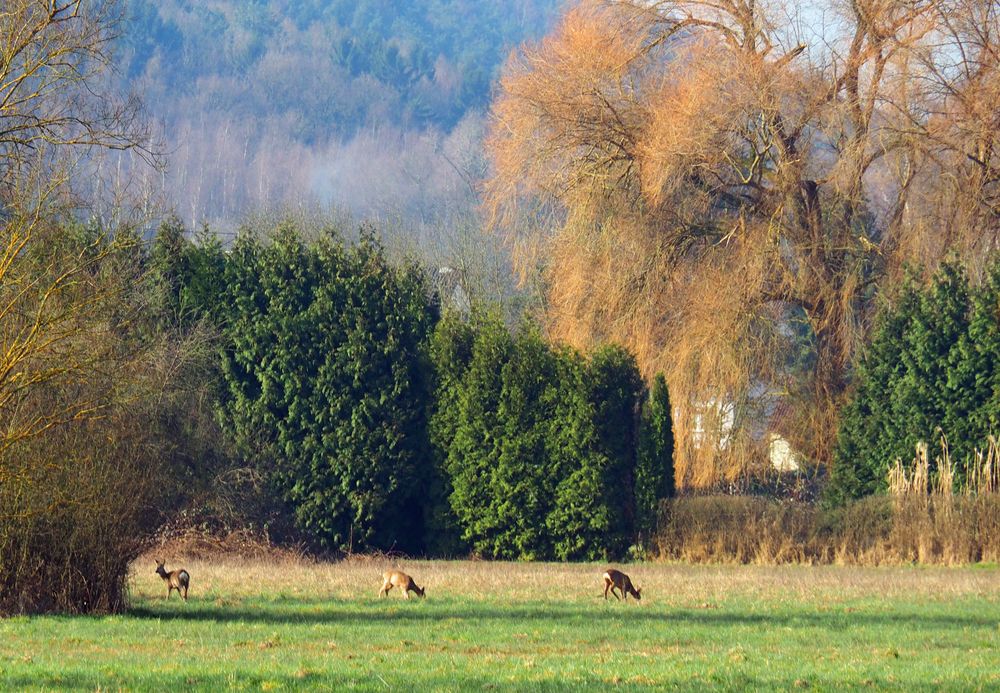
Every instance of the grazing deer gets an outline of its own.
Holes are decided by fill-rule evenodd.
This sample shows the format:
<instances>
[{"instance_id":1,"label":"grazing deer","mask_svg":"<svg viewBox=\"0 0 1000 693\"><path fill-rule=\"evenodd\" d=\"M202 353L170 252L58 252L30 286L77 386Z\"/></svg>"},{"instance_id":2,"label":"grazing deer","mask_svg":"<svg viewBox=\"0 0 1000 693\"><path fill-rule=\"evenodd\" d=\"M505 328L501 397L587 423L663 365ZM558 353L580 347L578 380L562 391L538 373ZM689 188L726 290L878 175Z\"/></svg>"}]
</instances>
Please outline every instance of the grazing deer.
<instances>
[{"instance_id":1,"label":"grazing deer","mask_svg":"<svg viewBox=\"0 0 1000 693\"><path fill-rule=\"evenodd\" d=\"M186 570L182 569L167 572L164 566L164 562L156 560L157 567L155 572L167 583L168 589L167 599L168 599L175 588L186 602L190 579L190 575Z\"/></svg>"},{"instance_id":2,"label":"grazing deer","mask_svg":"<svg viewBox=\"0 0 1000 693\"><path fill-rule=\"evenodd\" d=\"M634 587L629 576L615 569L609 569L602 575L605 583L604 596L607 599L609 589L614 596L619 599L618 595L615 591L616 587L622 593L622 597L627 601L628 594L632 594L636 600L641 600L641 588Z\"/></svg>"},{"instance_id":3,"label":"grazing deer","mask_svg":"<svg viewBox=\"0 0 1000 693\"><path fill-rule=\"evenodd\" d=\"M386 596L392 587L398 587L402 591L404 599L409 599L409 593L411 590L421 597L425 597L425 590L417 586L413 579L404 572L395 570L383 572L383 585L379 592L379 597Z\"/></svg>"}]
</instances>

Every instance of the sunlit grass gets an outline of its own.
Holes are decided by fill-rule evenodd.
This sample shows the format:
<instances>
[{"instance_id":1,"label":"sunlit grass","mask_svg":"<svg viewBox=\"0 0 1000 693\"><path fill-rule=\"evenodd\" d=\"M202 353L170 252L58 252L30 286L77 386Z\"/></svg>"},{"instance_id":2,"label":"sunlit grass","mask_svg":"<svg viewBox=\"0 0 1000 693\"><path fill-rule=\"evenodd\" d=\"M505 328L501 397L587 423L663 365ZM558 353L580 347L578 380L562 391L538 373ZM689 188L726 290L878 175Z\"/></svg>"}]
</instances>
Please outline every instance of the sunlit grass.
<instances>
[{"instance_id":1,"label":"sunlit grass","mask_svg":"<svg viewBox=\"0 0 1000 693\"><path fill-rule=\"evenodd\" d=\"M427 591L427 599L376 598L386 560L357 560L332 564L253 562L167 561L167 568L187 567L192 576L189 603L163 599L166 591L150 559L134 565L132 613L106 618L17 618L0 622L0 688L163 689L167 687L260 690L303 687L374 690L527 688L540 689L603 689L610 685L733 689L811 687L833 689L841 687L991 689L1000 688L1000 575L995 568L977 569L634 565L625 569L644 590L642 603L604 602L601 566L415 561L401 564Z\"/></svg>"}]
</instances>

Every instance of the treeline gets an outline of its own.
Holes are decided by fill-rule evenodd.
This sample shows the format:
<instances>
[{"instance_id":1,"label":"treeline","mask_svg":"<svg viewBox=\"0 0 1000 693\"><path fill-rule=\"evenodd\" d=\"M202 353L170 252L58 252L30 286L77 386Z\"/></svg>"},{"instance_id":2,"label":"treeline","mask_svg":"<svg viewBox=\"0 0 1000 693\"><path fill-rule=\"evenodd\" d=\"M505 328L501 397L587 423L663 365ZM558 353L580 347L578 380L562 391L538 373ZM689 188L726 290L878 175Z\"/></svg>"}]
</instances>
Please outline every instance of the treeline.
<instances>
[{"instance_id":1,"label":"treeline","mask_svg":"<svg viewBox=\"0 0 1000 693\"><path fill-rule=\"evenodd\" d=\"M12 309L3 317L7 376L0 377L0 402L6 423L0 451L0 613L116 611L125 608L128 566L164 527L249 528L280 542L297 542L326 553L380 550L442 556L475 554L507 559L611 559L650 545L658 500L672 493L670 405L661 379L649 397L632 356L612 345L588 355L550 344L528 323L513 332L487 310L466 314L442 304L427 272L407 261L393 261L370 230L349 240L335 229L301 233L293 223L243 231L229 248L206 230L191 237L174 217L165 221L149 244L128 232L81 226L65 218L38 228L0 274L0 291Z\"/></svg>"},{"instance_id":2,"label":"treeline","mask_svg":"<svg viewBox=\"0 0 1000 693\"><path fill-rule=\"evenodd\" d=\"M411 263L392 263L373 234L365 231L352 243L331 229L308 239L290 223L264 234L243 233L227 253L208 236L197 244L185 238L176 219L162 226L152 252L176 324L213 324L219 335L218 408L222 428L240 465L249 464L281 503L265 517L316 547L334 551L390 550L441 555L475 554L508 559L593 559L619 557L653 533L657 501L673 492L670 404L661 378L649 398L633 356L610 345L587 355L548 343L529 322L514 332L487 311L467 315L441 304L424 271Z\"/></svg>"},{"instance_id":3,"label":"treeline","mask_svg":"<svg viewBox=\"0 0 1000 693\"><path fill-rule=\"evenodd\" d=\"M147 109L158 121L163 149L171 152L170 168L145 180L195 229L207 221L218 229L232 231L250 210L338 206L364 218L402 218L444 245L453 228L441 231L439 219L473 214L475 202L469 183L481 178L482 117L502 61L519 42L542 35L555 16L557 0L470 0L358 1L213 0L202 2L131 0L122 8L128 20L118 28L116 64L122 91L140 91ZM145 173L126 160L120 163L136 174Z\"/></svg>"}]
</instances>

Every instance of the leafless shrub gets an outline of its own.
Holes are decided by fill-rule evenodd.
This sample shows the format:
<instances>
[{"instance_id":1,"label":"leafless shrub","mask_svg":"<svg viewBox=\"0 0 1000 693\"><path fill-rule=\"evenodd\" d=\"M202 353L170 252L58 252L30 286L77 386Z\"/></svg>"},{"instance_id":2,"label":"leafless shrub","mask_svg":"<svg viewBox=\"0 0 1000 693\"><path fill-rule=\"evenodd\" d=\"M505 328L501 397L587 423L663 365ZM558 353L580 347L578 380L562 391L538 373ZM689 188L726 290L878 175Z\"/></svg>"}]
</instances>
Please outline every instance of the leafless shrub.
<instances>
[{"instance_id":1,"label":"leafless shrub","mask_svg":"<svg viewBox=\"0 0 1000 693\"><path fill-rule=\"evenodd\" d=\"M166 525L148 542L143 555L147 557L158 556L173 556L205 561L232 558L247 560L277 562L306 562L312 560L303 547L294 545L276 545L266 533L248 528L236 529L225 532L214 532L206 528L174 526Z\"/></svg>"}]
</instances>

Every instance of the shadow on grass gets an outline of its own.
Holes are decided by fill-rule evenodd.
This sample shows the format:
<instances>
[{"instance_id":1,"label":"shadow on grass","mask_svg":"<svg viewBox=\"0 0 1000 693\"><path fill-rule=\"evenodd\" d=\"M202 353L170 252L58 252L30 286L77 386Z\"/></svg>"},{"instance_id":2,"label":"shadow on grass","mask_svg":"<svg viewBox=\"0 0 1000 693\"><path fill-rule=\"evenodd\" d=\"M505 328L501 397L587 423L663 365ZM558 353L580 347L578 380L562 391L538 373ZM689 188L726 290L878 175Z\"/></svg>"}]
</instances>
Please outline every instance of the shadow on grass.
<instances>
[{"instance_id":1,"label":"shadow on grass","mask_svg":"<svg viewBox=\"0 0 1000 693\"><path fill-rule=\"evenodd\" d=\"M413 672L403 675L389 671L361 671L354 673L314 671L293 675L275 673L267 676L237 670L227 673L183 673L149 672L140 676L121 675L105 677L99 674L68 672L55 675L28 675L0 676L0 684L8 689L81 690L99 690L110 686L148 690L223 690L237 688L296 690L301 689L342 690L515 690L552 691L607 690L609 686L666 689L674 691L731 690L790 690L803 687L833 690L845 687L874 686L880 690L894 689L911 691L936 690L941 688L921 681L902 681L876 676L863 682L834 677L807 676L803 679L733 672L724 676L693 676L684 673L632 679L615 676L606 680L592 673L571 678L520 674L514 681L509 679L510 671L498 671L494 677L461 673L448 675Z\"/></svg>"},{"instance_id":2,"label":"shadow on grass","mask_svg":"<svg viewBox=\"0 0 1000 693\"><path fill-rule=\"evenodd\" d=\"M863 627L883 628L890 627L930 631L970 628L994 629L997 625L996 614L966 615L943 613L910 613L900 610L881 612L747 612L723 608L709 610L685 608L669 609L626 606L607 608L601 603L591 605L558 603L518 604L507 606L443 603L367 602L303 599L262 603L258 606L225 606L193 603L171 608L146 605L131 609L128 614L132 618L171 621L237 622L279 624L367 623L376 622L435 622L447 619L475 621L502 620L553 625L563 622L572 625L580 622L639 623L655 622L718 627L746 626L763 627L844 629Z\"/></svg>"}]
</instances>

